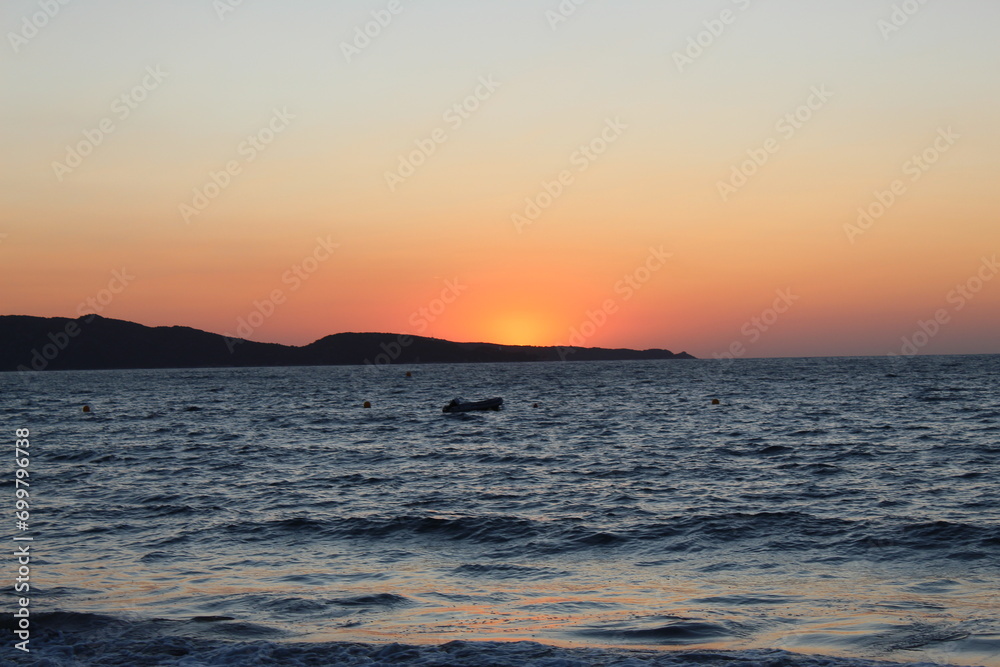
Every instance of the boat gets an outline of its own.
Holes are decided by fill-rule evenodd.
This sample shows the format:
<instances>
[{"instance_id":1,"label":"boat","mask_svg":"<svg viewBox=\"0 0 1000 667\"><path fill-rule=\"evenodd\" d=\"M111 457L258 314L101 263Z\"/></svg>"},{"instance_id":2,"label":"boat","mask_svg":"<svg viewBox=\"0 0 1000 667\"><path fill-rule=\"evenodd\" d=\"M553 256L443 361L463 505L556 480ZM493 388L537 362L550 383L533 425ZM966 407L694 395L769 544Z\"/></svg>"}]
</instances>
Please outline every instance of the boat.
<instances>
[{"instance_id":1,"label":"boat","mask_svg":"<svg viewBox=\"0 0 1000 667\"><path fill-rule=\"evenodd\" d=\"M499 397L496 397L478 401L467 401L461 398L455 398L442 408L444 413L455 413L475 411L496 410L501 409L503 402L503 398Z\"/></svg>"}]
</instances>

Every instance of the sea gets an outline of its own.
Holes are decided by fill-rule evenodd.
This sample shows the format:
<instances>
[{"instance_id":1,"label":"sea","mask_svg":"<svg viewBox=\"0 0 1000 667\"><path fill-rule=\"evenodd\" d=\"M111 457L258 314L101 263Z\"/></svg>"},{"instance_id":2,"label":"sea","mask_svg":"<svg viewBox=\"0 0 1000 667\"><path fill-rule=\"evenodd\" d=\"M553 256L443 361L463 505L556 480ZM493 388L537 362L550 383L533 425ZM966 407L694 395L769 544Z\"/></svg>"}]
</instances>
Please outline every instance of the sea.
<instances>
[{"instance_id":1,"label":"sea","mask_svg":"<svg viewBox=\"0 0 1000 667\"><path fill-rule=\"evenodd\" d=\"M7 451L0 473L0 502L5 510L0 665L355 665L518 666L536 667L682 665L860 666L890 662L1000 666L1000 355L901 358L771 359L0 373L0 393ZM442 406L458 395L470 400L502 396L503 410L444 415ZM19 556L27 544L30 591L15 592ZM17 490L28 490L28 521L15 523ZM18 428L29 432L27 453L14 453Z\"/></svg>"}]
</instances>

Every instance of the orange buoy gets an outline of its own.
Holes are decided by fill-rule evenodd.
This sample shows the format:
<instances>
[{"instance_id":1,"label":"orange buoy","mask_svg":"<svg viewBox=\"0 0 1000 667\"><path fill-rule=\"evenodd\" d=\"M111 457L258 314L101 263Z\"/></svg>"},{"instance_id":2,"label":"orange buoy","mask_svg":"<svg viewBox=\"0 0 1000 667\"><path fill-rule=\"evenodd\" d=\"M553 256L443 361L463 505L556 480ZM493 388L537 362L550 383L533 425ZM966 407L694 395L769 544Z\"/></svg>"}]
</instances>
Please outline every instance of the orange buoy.
<instances>
[{"instance_id":1,"label":"orange buoy","mask_svg":"<svg viewBox=\"0 0 1000 667\"><path fill-rule=\"evenodd\" d=\"M369 409L371 408L371 404L369 401L365 401L363 405L363 406L365 409Z\"/></svg>"},{"instance_id":2,"label":"orange buoy","mask_svg":"<svg viewBox=\"0 0 1000 667\"><path fill-rule=\"evenodd\" d=\"M84 405L82 408L82 412L85 413L90 413L91 411L91 409L89 405Z\"/></svg>"},{"instance_id":3,"label":"orange buoy","mask_svg":"<svg viewBox=\"0 0 1000 667\"><path fill-rule=\"evenodd\" d=\"M719 399L713 399L712 401L712 405L720 405L721 403Z\"/></svg>"},{"instance_id":4,"label":"orange buoy","mask_svg":"<svg viewBox=\"0 0 1000 667\"><path fill-rule=\"evenodd\" d=\"M405 375L407 378L411 378L412 377L412 373L408 371L407 371Z\"/></svg>"}]
</instances>

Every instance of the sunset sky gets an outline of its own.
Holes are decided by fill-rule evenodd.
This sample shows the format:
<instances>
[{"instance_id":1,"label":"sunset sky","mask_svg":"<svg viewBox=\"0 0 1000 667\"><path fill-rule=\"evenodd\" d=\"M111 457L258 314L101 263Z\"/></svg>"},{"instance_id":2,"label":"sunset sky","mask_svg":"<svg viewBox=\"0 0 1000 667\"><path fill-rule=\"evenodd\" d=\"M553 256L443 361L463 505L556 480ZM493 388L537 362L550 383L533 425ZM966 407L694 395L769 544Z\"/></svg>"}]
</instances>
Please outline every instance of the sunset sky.
<instances>
[{"instance_id":1,"label":"sunset sky","mask_svg":"<svg viewBox=\"0 0 1000 667\"><path fill-rule=\"evenodd\" d=\"M736 356L879 355L902 351L905 337L919 353L1000 353L1000 123L1000 4L992 0L681 1L401 0L357 1L177 0L173 2L8 0L3 3L0 91L0 314L71 316L91 312L150 325L184 325L231 335L245 322L252 340L300 344L340 331L383 331L505 343L672 349L707 358L737 349Z\"/></svg>"}]
</instances>

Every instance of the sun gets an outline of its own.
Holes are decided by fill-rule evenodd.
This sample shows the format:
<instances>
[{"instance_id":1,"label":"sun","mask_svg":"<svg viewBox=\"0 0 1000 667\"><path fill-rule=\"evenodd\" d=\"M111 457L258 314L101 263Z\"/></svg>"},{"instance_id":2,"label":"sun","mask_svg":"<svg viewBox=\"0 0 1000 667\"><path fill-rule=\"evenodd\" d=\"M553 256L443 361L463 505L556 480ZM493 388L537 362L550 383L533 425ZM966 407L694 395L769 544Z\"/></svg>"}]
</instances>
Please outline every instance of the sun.
<instances>
[{"instance_id":1,"label":"sun","mask_svg":"<svg viewBox=\"0 0 1000 667\"><path fill-rule=\"evenodd\" d=\"M549 345L555 335L554 327L544 319L536 315L519 313L517 314L507 314L496 319L488 329L492 342L510 345Z\"/></svg>"}]
</instances>

